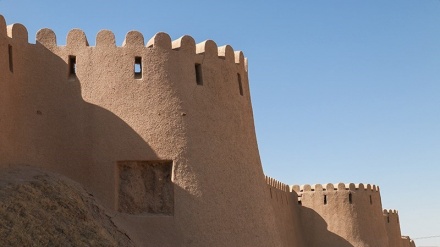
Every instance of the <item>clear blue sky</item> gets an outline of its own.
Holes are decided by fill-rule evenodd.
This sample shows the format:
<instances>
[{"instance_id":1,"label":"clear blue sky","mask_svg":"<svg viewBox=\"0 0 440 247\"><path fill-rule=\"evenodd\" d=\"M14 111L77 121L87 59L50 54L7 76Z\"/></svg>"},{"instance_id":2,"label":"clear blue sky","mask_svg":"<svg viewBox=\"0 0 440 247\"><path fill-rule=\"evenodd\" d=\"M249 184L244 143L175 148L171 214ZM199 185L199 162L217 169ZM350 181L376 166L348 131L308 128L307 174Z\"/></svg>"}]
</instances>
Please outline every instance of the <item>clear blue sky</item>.
<instances>
[{"instance_id":1,"label":"clear blue sky","mask_svg":"<svg viewBox=\"0 0 440 247\"><path fill-rule=\"evenodd\" d=\"M115 34L120 45L127 31L135 29L141 31L147 40L158 31L165 31L174 39L188 33L198 42L211 38L219 45L229 44L237 50L243 50L249 61L249 75L259 147L265 173L288 184L352 182L380 184L384 208L399 209L403 233L415 238L440 234L440 0L372 0L364 1L350 0L234 1L131 1L78 0L70 1L0 0L0 14L4 15L8 24L19 22L28 27L31 43L35 42L35 32L42 27L51 27L57 34L59 44L64 44L68 30L78 27L84 30L92 46L99 29L111 29ZM440 246L440 237L417 241L418 246Z\"/></svg>"}]
</instances>

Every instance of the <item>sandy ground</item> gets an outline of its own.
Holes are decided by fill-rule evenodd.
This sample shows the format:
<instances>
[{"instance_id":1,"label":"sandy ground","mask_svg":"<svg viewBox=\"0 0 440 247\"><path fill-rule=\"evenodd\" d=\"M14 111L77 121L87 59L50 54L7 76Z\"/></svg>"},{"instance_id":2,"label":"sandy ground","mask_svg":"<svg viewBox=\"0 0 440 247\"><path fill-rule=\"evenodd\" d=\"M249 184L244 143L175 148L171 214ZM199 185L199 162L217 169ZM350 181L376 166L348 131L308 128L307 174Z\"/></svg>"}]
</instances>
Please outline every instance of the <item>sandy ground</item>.
<instances>
[{"instance_id":1,"label":"sandy ground","mask_svg":"<svg viewBox=\"0 0 440 247\"><path fill-rule=\"evenodd\" d=\"M115 226L102 206L78 184L59 175L29 167L0 170L0 246L135 246L128 236Z\"/></svg>"}]
</instances>

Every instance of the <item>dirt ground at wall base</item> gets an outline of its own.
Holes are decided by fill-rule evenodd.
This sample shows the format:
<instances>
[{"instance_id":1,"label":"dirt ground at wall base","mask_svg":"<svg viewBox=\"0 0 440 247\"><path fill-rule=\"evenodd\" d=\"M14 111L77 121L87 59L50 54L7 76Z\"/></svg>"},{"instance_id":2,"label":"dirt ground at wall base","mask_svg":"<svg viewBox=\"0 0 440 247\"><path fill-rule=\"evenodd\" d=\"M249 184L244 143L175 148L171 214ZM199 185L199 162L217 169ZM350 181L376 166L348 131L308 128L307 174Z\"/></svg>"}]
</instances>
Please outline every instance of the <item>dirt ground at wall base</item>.
<instances>
[{"instance_id":1,"label":"dirt ground at wall base","mask_svg":"<svg viewBox=\"0 0 440 247\"><path fill-rule=\"evenodd\" d=\"M120 230L114 225L105 209L88 193L78 184L66 178L56 174L25 166L0 170L0 246L134 246L133 242Z\"/></svg>"}]
</instances>

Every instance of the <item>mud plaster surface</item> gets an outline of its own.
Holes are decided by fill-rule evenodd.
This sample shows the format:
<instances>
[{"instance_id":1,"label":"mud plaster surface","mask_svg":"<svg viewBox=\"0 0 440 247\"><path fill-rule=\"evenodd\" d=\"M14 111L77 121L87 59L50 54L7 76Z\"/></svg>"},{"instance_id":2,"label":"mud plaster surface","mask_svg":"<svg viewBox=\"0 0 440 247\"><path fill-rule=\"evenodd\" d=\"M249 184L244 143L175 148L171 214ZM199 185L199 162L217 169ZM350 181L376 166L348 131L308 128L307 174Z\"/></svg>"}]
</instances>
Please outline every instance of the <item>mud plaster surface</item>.
<instances>
[{"instance_id":1,"label":"mud plaster surface","mask_svg":"<svg viewBox=\"0 0 440 247\"><path fill-rule=\"evenodd\" d=\"M171 215L173 214L174 206L173 185L171 180L172 170L172 162L156 162L134 161L127 161L123 162L119 162L119 211L131 214L158 214Z\"/></svg>"}]
</instances>

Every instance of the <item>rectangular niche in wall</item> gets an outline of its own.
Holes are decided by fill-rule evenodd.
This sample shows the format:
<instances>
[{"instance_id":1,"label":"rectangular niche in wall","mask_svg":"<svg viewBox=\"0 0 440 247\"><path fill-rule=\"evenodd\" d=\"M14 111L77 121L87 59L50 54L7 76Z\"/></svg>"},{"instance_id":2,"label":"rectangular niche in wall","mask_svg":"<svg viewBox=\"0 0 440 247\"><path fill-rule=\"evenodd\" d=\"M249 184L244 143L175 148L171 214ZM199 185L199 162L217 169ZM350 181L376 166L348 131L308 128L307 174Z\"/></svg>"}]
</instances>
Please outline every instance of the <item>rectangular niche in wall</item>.
<instances>
[{"instance_id":1,"label":"rectangular niche in wall","mask_svg":"<svg viewBox=\"0 0 440 247\"><path fill-rule=\"evenodd\" d=\"M172 180L172 171L173 161L120 161L118 164L119 181L118 196L118 209L120 212L132 214L152 214L173 215L174 209L174 192Z\"/></svg>"}]
</instances>

